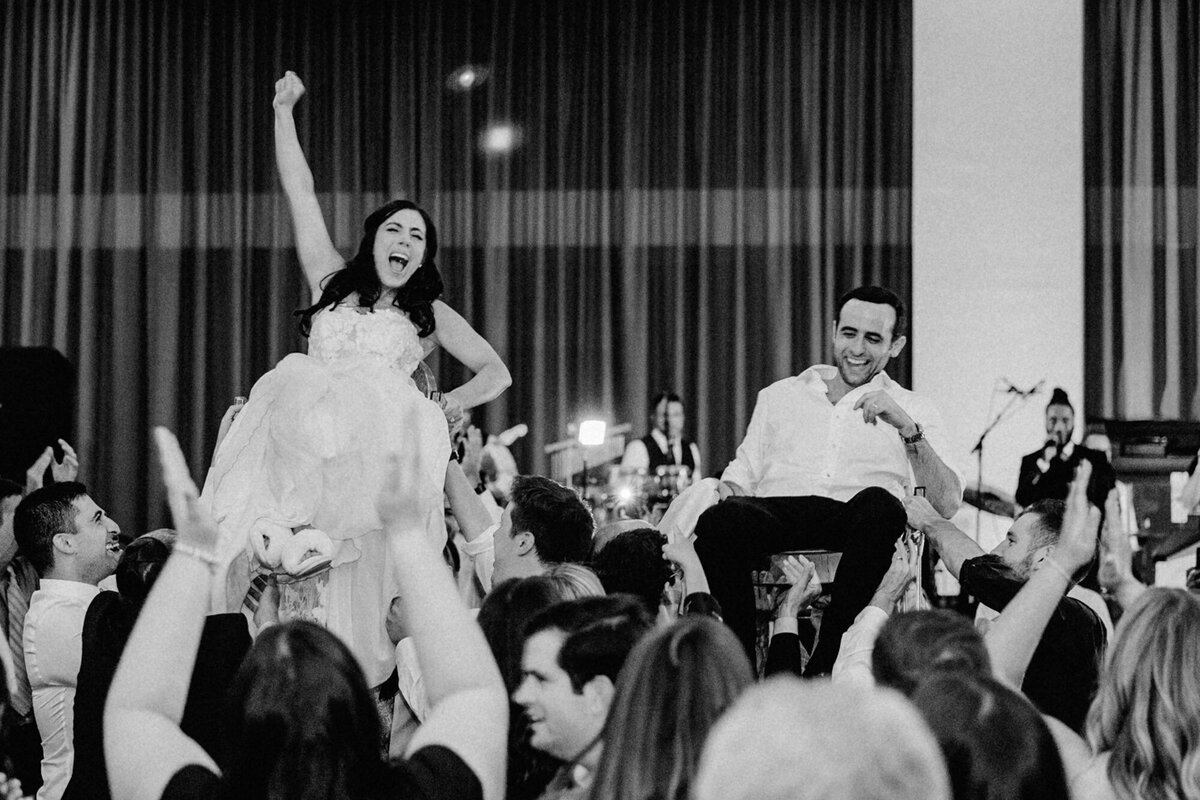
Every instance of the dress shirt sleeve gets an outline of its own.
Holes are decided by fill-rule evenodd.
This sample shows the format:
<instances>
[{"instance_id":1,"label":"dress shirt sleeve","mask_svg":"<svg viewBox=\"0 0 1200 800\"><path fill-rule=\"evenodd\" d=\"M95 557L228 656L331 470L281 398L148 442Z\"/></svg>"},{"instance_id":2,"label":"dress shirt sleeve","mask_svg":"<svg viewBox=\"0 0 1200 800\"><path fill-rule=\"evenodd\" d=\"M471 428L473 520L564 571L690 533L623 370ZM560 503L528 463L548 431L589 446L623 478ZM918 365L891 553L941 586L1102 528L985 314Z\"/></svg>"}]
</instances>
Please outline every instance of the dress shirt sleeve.
<instances>
[{"instance_id":1,"label":"dress shirt sleeve","mask_svg":"<svg viewBox=\"0 0 1200 800\"><path fill-rule=\"evenodd\" d=\"M487 529L472 541L462 541L458 543L461 553L472 562L473 568L485 593L491 591L494 566L494 537L500 526L498 522Z\"/></svg>"},{"instance_id":2,"label":"dress shirt sleeve","mask_svg":"<svg viewBox=\"0 0 1200 800\"><path fill-rule=\"evenodd\" d=\"M627 443L620 466L625 469L649 469L649 454L645 445L640 439L636 439Z\"/></svg>"},{"instance_id":3,"label":"dress shirt sleeve","mask_svg":"<svg viewBox=\"0 0 1200 800\"><path fill-rule=\"evenodd\" d=\"M838 656L833 667L831 679L835 683L868 687L875 685L871 665L874 643L882 627L888 619L888 614L876 606L868 605L857 616L853 624L843 634Z\"/></svg>"},{"instance_id":4,"label":"dress shirt sleeve","mask_svg":"<svg viewBox=\"0 0 1200 800\"><path fill-rule=\"evenodd\" d=\"M769 426L767 421L769 413L769 395L764 395L765 390L759 392L757 400L744 440L738 448L735 457L722 473L721 481L735 484L753 496L762 475L764 457L769 439Z\"/></svg>"},{"instance_id":5,"label":"dress shirt sleeve","mask_svg":"<svg viewBox=\"0 0 1200 800\"><path fill-rule=\"evenodd\" d=\"M28 616L24 640L27 664L37 664L38 682L50 686L76 686L81 661L83 630L87 607L83 604L54 601L46 607L42 613L35 616L31 631Z\"/></svg>"}]
</instances>

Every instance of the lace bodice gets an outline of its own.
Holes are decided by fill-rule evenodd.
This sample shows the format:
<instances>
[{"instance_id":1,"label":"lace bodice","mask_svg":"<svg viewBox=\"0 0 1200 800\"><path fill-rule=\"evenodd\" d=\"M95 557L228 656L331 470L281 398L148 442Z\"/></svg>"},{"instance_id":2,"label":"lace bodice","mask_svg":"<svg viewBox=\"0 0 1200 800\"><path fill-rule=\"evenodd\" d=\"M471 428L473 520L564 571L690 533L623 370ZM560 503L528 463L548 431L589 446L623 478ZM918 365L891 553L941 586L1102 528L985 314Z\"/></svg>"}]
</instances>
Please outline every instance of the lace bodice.
<instances>
[{"instance_id":1,"label":"lace bodice","mask_svg":"<svg viewBox=\"0 0 1200 800\"><path fill-rule=\"evenodd\" d=\"M423 357L423 349L414 324L400 311L388 308L371 311L345 301L335 307L324 309L315 316L310 334L309 355L330 364L352 358L375 357L406 375L411 374Z\"/></svg>"}]
</instances>

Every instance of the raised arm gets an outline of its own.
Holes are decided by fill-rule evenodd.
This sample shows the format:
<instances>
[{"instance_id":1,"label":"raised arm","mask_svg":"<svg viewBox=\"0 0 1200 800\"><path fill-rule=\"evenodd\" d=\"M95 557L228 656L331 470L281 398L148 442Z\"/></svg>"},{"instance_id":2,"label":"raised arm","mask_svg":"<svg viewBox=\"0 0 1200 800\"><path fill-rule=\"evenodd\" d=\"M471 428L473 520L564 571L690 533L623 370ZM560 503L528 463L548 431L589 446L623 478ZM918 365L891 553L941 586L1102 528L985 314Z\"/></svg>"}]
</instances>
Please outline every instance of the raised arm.
<instances>
[{"instance_id":1,"label":"raised arm","mask_svg":"<svg viewBox=\"0 0 1200 800\"><path fill-rule=\"evenodd\" d=\"M486 799L497 800L504 794L509 701L499 671L481 630L463 604L439 553L425 534L423 524L428 511L411 500L421 495L413 484L416 476L403 475L394 456L377 507L386 533L401 592L415 601L401 604L405 628L412 637L432 711L406 748L410 754L427 745L442 745L457 754L480 779Z\"/></svg>"},{"instance_id":2,"label":"raised arm","mask_svg":"<svg viewBox=\"0 0 1200 800\"><path fill-rule=\"evenodd\" d=\"M996 677L1014 687L1020 687L1027 667L1052 615L1069 588L1074 574L1090 562L1095 553L1101 513L1087 500L1087 488L1092 469L1090 462L1082 460L1078 468L1067 498L1067 505L1058 542L1025 584L988 628L985 639Z\"/></svg>"},{"instance_id":3,"label":"raised arm","mask_svg":"<svg viewBox=\"0 0 1200 800\"><path fill-rule=\"evenodd\" d=\"M1117 489L1112 489L1106 501L1105 519L1101 534L1100 557L1098 572L1098 580L1104 591L1114 597L1123 609L1128 609L1148 588L1134 576L1132 569L1133 555L1128 533L1124 530Z\"/></svg>"},{"instance_id":4,"label":"raised arm","mask_svg":"<svg viewBox=\"0 0 1200 800\"><path fill-rule=\"evenodd\" d=\"M499 396L512 383L509 371L491 345L460 315L441 300L433 302L436 325L432 340L474 373L473 377L462 385L446 393L446 397L466 409L483 404Z\"/></svg>"},{"instance_id":5,"label":"raised arm","mask_svg":"<svg viewBox=\"0 0 1200 800\"><path fill-rule=\"evenodd\" d=\"M113 796L138 800L157 800L174 774L187 764L197 764L216 772L216 766L198 743L185 735L179 727L210 601L211 568L215 565L219 539L218 528L200 504L177 441L165 428L154 431L178 542L138 617L113 679L104 714L105 754Z\"/></svg>"},{"instance_id":6,"label":"raised arm","mask_svg":"<svg viewBox=\"0 0 1200 800\"><path fill-rule=\"evenodd\" d=\"M332 243L316 196L313 176L300 145L293 115L293 107L306 90L299 77L291 70L276 82L273 105L275 117L274 132L277 165L281 182L291 213L298 256L314 301L319 297L321 279L344 266L344 261Z\"/></svg>"}]
</instances>

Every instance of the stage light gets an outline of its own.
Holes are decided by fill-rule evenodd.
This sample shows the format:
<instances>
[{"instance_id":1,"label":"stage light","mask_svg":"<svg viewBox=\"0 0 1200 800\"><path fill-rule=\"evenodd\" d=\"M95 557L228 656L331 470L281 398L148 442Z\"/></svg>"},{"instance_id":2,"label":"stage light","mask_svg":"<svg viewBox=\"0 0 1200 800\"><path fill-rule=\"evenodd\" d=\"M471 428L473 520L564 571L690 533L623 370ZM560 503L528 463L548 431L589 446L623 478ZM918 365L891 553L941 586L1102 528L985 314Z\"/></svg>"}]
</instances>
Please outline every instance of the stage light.
<instances>
[{"instance_id":1,"label":"stage light","mask_svg":"<svg viewBox=\"0 0 1200 800\"><path fill-rule=\"evenodd\" d=\"M490 72L484 65L465 64L452 72L446 79L446 85L448 89L458 92L467 92L485 82Z\"/></svg>"},{"instance_id":2,"label":"stage light","mask_svg":"<svg viewBox=\"0 0 1200 800\"><path fill-rule=\"evenodd\" d=\"M633 488L627 485L621 487L617 492L618 501L623 504L632 501L634 497L634 493Z\"/></svg>"},{"instance_id":3,"label":"stage light","mask_svg":"<svg viewBox=\"0 0 1200 800\"><path fill-rule=\"evenodd\" d=\"M605 441L606 433L606 422L602 420L584 420L579 423L578 441L581 445L588 446L602 445Z\"/></svg>"},{"instance_id":4,"label":"stage light","mask_svg":"<svg viewBox=\"0 0 1200 800\"><path fill-rule=\"evenodd\" d=\"M520 129L512 123L506 122L498 122L488 125L480 135L479 146L486 153L492 155L501 155L509 153L520 145L522 136Z\"/></svg>"}]
</instances>

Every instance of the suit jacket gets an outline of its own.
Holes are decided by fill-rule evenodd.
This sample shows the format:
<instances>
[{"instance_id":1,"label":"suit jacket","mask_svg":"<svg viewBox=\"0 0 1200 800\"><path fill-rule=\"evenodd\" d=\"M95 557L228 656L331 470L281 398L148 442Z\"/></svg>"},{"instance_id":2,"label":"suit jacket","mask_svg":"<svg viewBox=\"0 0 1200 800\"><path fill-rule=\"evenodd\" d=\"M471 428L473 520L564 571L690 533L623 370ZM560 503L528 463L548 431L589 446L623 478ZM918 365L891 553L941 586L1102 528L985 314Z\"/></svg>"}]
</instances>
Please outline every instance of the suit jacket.
<instances>
[{"instance_id":1,"label":"suit jacket","mask_svg":"<svg viewBox=\"0 0 1200 800\"><path fill-rule=\"evenodd\" d=\"M1076 445L1068 458L1051 458L1049 468L1043 473L1037 462L1044 457L1044 450L1040 449L1023 457L1015 500L1023 507L1042 499L1054 499L1065 500L1077 466L1085 457L1092 463L1093 471L1088 490L1089 500L1102 510L1109 491L1115 487L1116 479L1114 470L1102 452Z\"/></svg>"}]
</instances>

